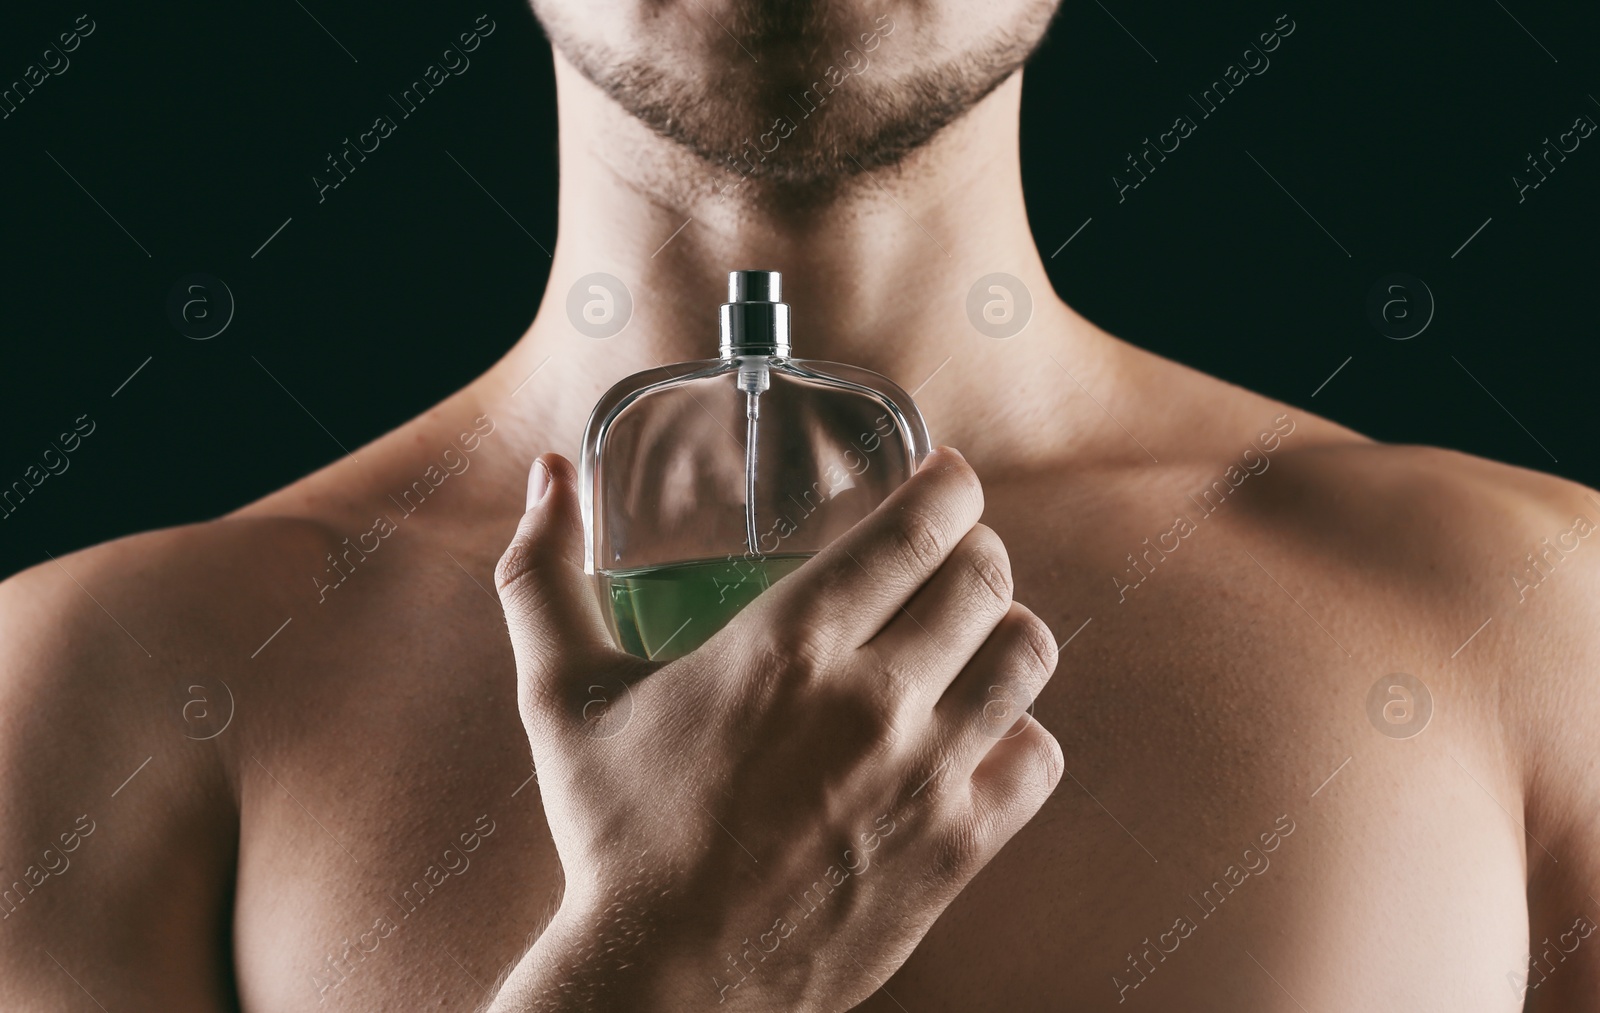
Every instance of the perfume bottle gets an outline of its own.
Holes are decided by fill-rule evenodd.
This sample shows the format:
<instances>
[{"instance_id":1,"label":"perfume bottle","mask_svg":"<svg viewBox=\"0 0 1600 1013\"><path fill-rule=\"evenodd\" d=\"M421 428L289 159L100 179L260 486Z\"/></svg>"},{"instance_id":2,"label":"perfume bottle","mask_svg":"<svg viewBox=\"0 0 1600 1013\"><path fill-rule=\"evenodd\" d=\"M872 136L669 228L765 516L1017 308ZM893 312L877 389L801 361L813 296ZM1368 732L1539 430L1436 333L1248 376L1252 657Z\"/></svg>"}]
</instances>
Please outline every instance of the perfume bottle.
<instances>
[{"instance_id":1,"label":"perfume bottle","mask_svg":"<svg viewBox=\"0 0 1600 1013\"><path fill-rule=\"evenodd\" d=\"M733 271L720 317L720 356L637 372L611 388L595 406L585 431L581 461L581 500L586 539L586 571L594 576L611 631L621 648L651 660L670 660L698 647L758 595L861 519L913 473L930 450L925 422L910 396L884 376L853 366L792 357L789 306L781 301L781 276L773 271Z\"/></svg>"}]
</instances>

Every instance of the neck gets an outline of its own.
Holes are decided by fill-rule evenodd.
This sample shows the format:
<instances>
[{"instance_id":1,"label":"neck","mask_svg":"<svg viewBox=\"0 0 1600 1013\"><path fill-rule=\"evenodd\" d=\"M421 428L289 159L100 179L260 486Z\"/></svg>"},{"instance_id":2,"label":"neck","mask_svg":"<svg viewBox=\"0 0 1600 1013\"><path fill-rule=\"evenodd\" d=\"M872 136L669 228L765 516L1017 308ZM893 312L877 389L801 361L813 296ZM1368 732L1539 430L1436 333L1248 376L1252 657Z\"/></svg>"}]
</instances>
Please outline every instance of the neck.
<instances>
[{"instance_id":1,"label":"neck","mask_svg":"<svg viewBox=\"0 0 1600 1013\"><path fill-rule=\"evenodd\" d=\"M1103 357L1103 335L1055 298L1029 229L1022 194L1017 138L1021 75L1014 76L898 167L857 176L824 195L794 193L708 165L647 130L556 55L561 184L558 235L545 297L529 331L508 356L477 384L479 397L509 405L531 434L562 434L554 449L574 451L584 418L601 391L630 372L717 354L717 305L725 300L727 271L738 268L779 270L794 313L793 354L803 358L843 361L877 370L917 394L939 441L1002 446L1019 436L1005 425L1022 386L1067 384L1044 354L1078 370ZM982 334L968 321L967 296L977 278L999 272L1015 276L1032 296L1032 317L1022 334L1004 341ZM632 297L632 315L623 331L607 339L584 336L568 317L568 295L581 278L596 272L620 278ZM1019 430L1037 420L1016 418Z\"/></svg>"}]
</instances>

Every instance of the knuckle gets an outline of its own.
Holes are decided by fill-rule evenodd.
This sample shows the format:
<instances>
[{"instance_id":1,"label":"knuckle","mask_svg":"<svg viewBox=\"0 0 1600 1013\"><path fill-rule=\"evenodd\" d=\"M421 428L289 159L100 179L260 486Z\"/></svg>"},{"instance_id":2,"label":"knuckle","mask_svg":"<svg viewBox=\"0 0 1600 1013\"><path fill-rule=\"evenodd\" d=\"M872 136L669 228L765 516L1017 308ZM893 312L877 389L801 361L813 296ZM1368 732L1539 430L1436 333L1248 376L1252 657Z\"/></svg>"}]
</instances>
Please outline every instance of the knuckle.
<instances>
[{"instance_id":1,"label":"knuckle","mask_svg":"<svg viewBox=\"0 0 1600 1013\"><path fill-rule=\"evenodd\" d=\"M1003 548L998 546L998 537L993 537L993 544L978 544L967 558L970 579L974 587L986 591L1002 609L1011 603L1014 587L1008 559Z\"/></svg>"},{"instance_id":2,"label":"knuckle","mask_svg":"<svg viewBox=\"0 0 1600 1013\"><path fill-rule=\"evenodd\" d=\"M866 691L856 695L853 706L859 712L861 737L863 748L862 762L868 764L880 763L896 753L907 740L896 719L900 716L899 700L891 694L880 691Z\"/></svg>"},{"instance_id":3,"label":"knuckle","mask_svg":"<svg viewBox=\"0 0 1600 1013\"><path fill-rule=\"evenodd\" d=\"M980 699L974 698L976 728L990 739L1002 739L1008 737L1017 720L1032 705L1032 695L1007 680L985 687L986 695Z\"/></svg>"},{"instance_id":4,"label":"knuckle","mask_svg":"<svg viewBox=\"0 0 1600 1013\"><path fill-rule=\"evenodd\" d=\"M1036 815L1065 773L1064 757L1058 741L1041 724L1030 722L1017 744L1018 750L1011 760L1012 768L1003 792L997 803L993 816L995 827L1014 829L1026 823Z\"/></svg>"},{"instance_id":5,"label":"knuckle","mask_svg":"<svg viewBox=\"0 0 1600 1013\"><path fill-rule=\"evenodd\" d=\"M1037 732L1035 736L1034 757L1036 765L1044 771L1046 783L1052 787L1060 781L1065 771L1063 752L1058 741L1042 726L1037 726Z\"/></svg>"},{"instance_id":6,"label":"knuckle","mask_svg":"<svg viewBox=\"0 0 1600 1013\"><path fill-rule=\"evenodd\" d=\"M872 720L874 728L874 755L892 753L902 745L915 741L918 717L912 705L913 697L906 689L917 673L917 669L902 657L868 650L860 653L850 661L851 676L848 680L849 690Z\"/></svg>"},{"instance_id":7,"label":"knuckle","mask_svg":"<svg viewBox=\"0 0 1600 1013\"><path fill-rule=\"evenodd\" d=\"M494 576L497 591L503 598L533 572L537 561L537 554L530 543L518 538L510 544L497 563Z\"/></svg>"},{"instance_id":8,"label":"knuckle","mask_svg":"<svg viewBox=\"0 0 1600 1013\"><path fill-rule=\"evenodd\" d=\"M940 533L941 525L935 516L920 510L907 509L902 512L894 533L897 547L904 554L909 556L922 568L931 569L937 566L943 558L943 540Z\"/></svg>"},{"instance_id":9,"label":"knuckle","mask_svg":"<svg viewBox=\"0 0 1600 1013\"><path fill-rule=\"evenodd\" d=\"M907 740L906 735L892 718L886 714L880 714L877 729L877 733L872 742L872 746L867 757L868 762L876 763L885 760L900 751Z\"/></svg>"},{"instance_id":10,"label":"knuckle","mask_svg":"<svg viewBox=\"0 0 1600 1013\"><path fill-rule=\"evenodd\" d=\"M513 638L522 638L526 643L537 644L542 626L548 623L555 603L552 598L553 590L535 577L546 562L545 557L532 546L519 539L508 548L496 565L495 576L496 591Z\"/></svg>"},{"instance_id":11,"label":"knuckle","mask_svg":"<svg viewBox=\"0 0 1600 1013\"><path fill-rule=\"evenodd\" d=\"M985 849L979 830L974 820L958 817L939 835L935 844L934 864L939 871L949 876L965 878L982 866Z\"/></svg>"},{"instance_id":12,"label":"knuckle","mask_svg":"<svg viewBox=\"0 0 1600 1013\"><path fill-rule=\"evenodd\" d=\"M771 662L786 672L809 677L817 676L828 670L832 663L832 652L818 625L810 622L792 623L774 634L766 653Z\"/></svg>"},{"instance_id":13,"label":"knuckle","mask_svg":"<svg viewBox=\"0 0 1600 1013\"><path fill-rule=\"evenodd\" d=\"M866 678L860 679L856 690L870 706L882 724L890 727L903 718L914 718L914 714L909 707L912 697L907 692L907 670L897 665L881 661L875 665L863 666Z\"/></svg>"},{"instance_id":14,"label":"knuckle","mask_svg":"<svg viewBox=\"0 0 1600 1013\"><path fill-rule=\"evenodd\" d=\"M1015 664L1030 677L1030 683L1045 681L1055 670L1058 654L1055 639L1048 626L1031 612L1019 606L1015 606L1009 616L1010 653Z\"/></svg>"},{"instance_id":15,"label":"knuckle","mask_svg":"<svg viewBox=\"0 0 1600 1013\"><path fill-rule=\"evenodd\" d=\"M884 713L913 715L917 696L913 689L937 669L938 662L922 653L933 643L929 640L918 649L902 649L886 650L875 644L863 652L867 671L863 684L874 696ZM904 614L915 619L909 611Z\"/></svg>"}]
</instances>

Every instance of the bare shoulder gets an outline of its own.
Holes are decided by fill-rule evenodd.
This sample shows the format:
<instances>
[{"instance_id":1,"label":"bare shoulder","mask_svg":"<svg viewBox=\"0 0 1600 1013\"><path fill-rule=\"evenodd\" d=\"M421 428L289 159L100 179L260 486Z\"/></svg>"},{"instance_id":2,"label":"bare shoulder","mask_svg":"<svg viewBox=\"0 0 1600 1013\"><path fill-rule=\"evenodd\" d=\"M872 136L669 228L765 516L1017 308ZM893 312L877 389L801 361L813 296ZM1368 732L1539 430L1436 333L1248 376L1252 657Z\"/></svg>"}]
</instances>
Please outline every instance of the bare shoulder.
<instances>
[{"instance_id":1,"label":"bare shoulder","mask_svg":"<svg viewBox=\"0 0 1600 1013\"><path fill-rule=\"evenodd\" d=\"M1600 570L1600 539L1589 540L1600 528L1600 493L1562 478L1443 449L1352 441L1335 441L1289 448L1272 462L1279 473L1276 483L1265 483L1254 504L1264 522L1303 525L1299 539L1314 550L1342 556L1372 573L1405 575L1450 600L1475 601L1492 610L1530 603L1543 583L1571 572L1577 585ZM1569 618L1583 595L1574 593L1569 601L1539 611L1545 622Z\"/></svg>"},{"instance_id":2,"label":"bare shoulder","mask_svg":"<svg viewBox=\"0 0 1600 1013\"><path fill-rule=\"evenodd\" d=\"M56 768L63 780L90 776L87 768L155 755L156 747L198 740L206 721L188 701L247 673L257 652L306 594L308 572L318 572L337 539L316 522L285 518L225 519L132 535L40 563L0 584L0 689L0 750L31 755L36 749L63 751L65 766ZM231 762L225 739L201 752L178 750L191 778L216 778Z\"/></svg>"},{"instance_id":3,"label":"bare shoulder","mask_svg":"<svg viewBox=\"0 0 1600 1013\"><path fill-rule=\"evenodd\" d=\"M1575 803L1600 789L1600 569L1600 494L1573 481L1456 452L1423 447L1343 443L1290 452L1273 464L1282 466L1279 484L1265 483L1253 506L1269 531L1279 526L1310 554L1358 587L1400 590L1406 617L1418 621L1403 635L1432 641L1454 667L1494 699L1509 755L1524 770L1531 818L1549 820L1575 831L1580 820L1600 845L1600 820L1586 816L1594 807Z\"/></svg>"},{"instance_id":4,"label":"bare shoulder","mask_svg":"<svg viewBox=\"0 0 1600 1013\"><path fill-rule=\"evenodd\" d=\"M0 583L0 623L6 626L9 650L0 662L4 685L14 690L33 684L29 672L102 679L111 692L145 690L145 673L195 671L229 664L222 657L250 638L266 614L288 598L279 598L288 572L303 574L305 561L320 558L338 542L329 529L301 518L225 518L129 536L43 562ZM112 682L108 677L114 670L123 677Z\"/></svg>"},{"instance_id":5,"label":"bare shoulder","mask_svg":"<svg viewBox=\"0 0 1600 1013\"><path fill-rule=\"evenodd\" d=\"M1302 486L1335 506L1311 512L1342 531L1337 543L1387 580L1404 581L1418 599L1416 613L1429 628L1414 627L1398 635L1432 637L1441 653L1439 671L1458 691L1475 694L1498 726L1498 748L1480 756L1480 769L1499 767L1505 774L1490 781L1522 831L1527 879L1530 960L1523 978L1529 1009L1591 1009L1600 984L1600 950L1580 945L1600 922L1600 815L1592 801L1600 795L1600 554L1600 493L1568 480L1452 452L1425 448L1371 446L1313 453L1325 462Z\"/></svg>"},{"instance_id":6,"label":"bare shoulder","mask_svg":"<svg viewBox=\"0 0 1600 1013\"><path fill-rule=\"evenodd\" d=\"M1448 450L1337 439L1294 448L1290 442L1271 461L1272 474L1240 502L1241 519L1254 532L1345 581L1346 597L1381 591L1386 602L1400 601L1404 615L1419 622L1417 636L1436 636L1454 652L1468 636L1483 628L1472 655L1461 652L1462 663L1495 680L1516 680L1520 690L1513 704L1534 704L1531 691L1592 686L1600 704L1600 671L1580 665L1600 644L1600 493L1565 479Z\"/></svg>"},{"instance_id":7,"label":"bare shoulder","mask_svg":"<svg viewBox=\"0 0 1600 1013\"><path fill-rule=\"evenodd\" d=\"M297 555L313 552L324 536L305 523L225 520L132 536L46 562L0 582L0 768L6 771L0 801L0 1006L65 1006L91 979L96 1000L117 1007L198 1010L227 1008L227 941L239 812L228 736L212 736L230 708L219 692L272 630L278 571Z\"/></svg>"},{"instance_id":8,"label":"bare shoulder","mask_svg":"<svg viewBox=\"0 0 1600 1013\"><path fill-rule=\"evenodd\" d=\"M1118 588L1147 579L1174 545L1204 543L1209 554L1251 555L1244 572L1265 569L1357 630L1364 627L1424 658L1451 661L1450 671L1469 681L1484 711L1505 722L1508 748L1527 750L1530 769L1544 759L1531 754L1553 749L1581 711L1591 733L1600 733L1600 493L1566 479L1445 449L1380 443L1306 412L1235 389L1223 396L1212 381L1202 388L1203 418L1223 418L1188 451L1151 468L1181 519L1138 545L1150 558L1134 557ZM1191 607L1225 609L1231 606L1197 585ZM1184 538L1195 529L1226 529L1229 538ZM1148 483L1125 483L1137 499L1149 499ZM1577 712L1564 705L1582 700Z\"/></svg>"},{"instance_id":9,"label":"bare shoulder","mask_svg":"<svg viewBox=\"0 0 1600 1013\"><path fill-rule=\"evenodd\" d=\"M1407 798L1443 825L1491 799L1487 812L1458 828L1488 842L1506 835L1526 894L1530 962L1524 977L1530 1009L1589 1009L1600 990L1600 947L1578 946L1600 922L1600 893L1600 733L1600 493L1569 480L1448 450L1383 444L1318 430L1313 419L1308 441L1298 429L1277 445L1257 440L1183 470L1181 495L1197 527L1227 530L1226 537L1189 538L1207 565L1188 567L1192 581L1169 580L1186 591L1179 606L1222 627L1245 620L1258 636L1229 652L1268 662L1295 658L1294 637L1307 637L1323 661L1299 668L1308 721L1338 730L1327 701L1344 700L1348 712L1372 720L1370 688L1377 673L1410 672L1430 688L1434 726L1415 748L1361 753L1387 777L1370 801ZM1289 625L1267 623L1273 615L1289 617ZM1351 719L1363 742L1366 722Z\"/></svg>"}]
</instances>

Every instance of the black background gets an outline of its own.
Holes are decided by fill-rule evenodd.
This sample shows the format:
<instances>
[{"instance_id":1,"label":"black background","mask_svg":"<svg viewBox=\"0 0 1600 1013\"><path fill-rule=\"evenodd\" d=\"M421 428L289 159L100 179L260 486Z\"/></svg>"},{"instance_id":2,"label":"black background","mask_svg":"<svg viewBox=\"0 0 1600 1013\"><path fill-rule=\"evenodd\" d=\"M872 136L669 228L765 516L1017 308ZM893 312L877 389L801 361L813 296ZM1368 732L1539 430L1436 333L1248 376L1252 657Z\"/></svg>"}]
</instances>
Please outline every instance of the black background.
<instances>
[{"instance_id":1,"label":"black background","mask_svg":"<svg viewBox=\"0 0 1600 1013\"><path fill-rule=\"evenodd\" d=\"M9 486L83 413L97 423L62 475L50 477L0 527L0 574L124 533L215 516L282 485L409 418L477 375L524 332L543 293L555 231L555 129L550 54L529 11L512 1L347 3L252 0L225 10L203 3L7 8L0 15L0 78L9 83L85 11L97 23L71 60L0 126L0 486ZM1132 0L1068 1L1026 76L1022 148L1032 224L1059 294L1099 325L1140 345L1389 441L1439 444L1600 484L1600 456L1593 453L1598 136L1590 137L1520 202L1512 176L1537 181L1525 158L1584 115L1600 121L1600 5L1484 0L1416 5L1241 5L1206 10ZM325 154L393 108L388 99L486 11L498 27L455 76L320 205L311 175L326 176ZM168 292L192 271L223 278L239 305L230 328L209 342L183 338L167 317ZM1423 279L1438 304L1430 327L1408 342L1379 335L1365 309L1368 290L1393 271ZM1203 121L1190 101L1286 12L1295 25L1265 70ZM1133 182L1124 158L1186 112L1200 127L1120 204L1112 175Z\"/></svg>"}]
</instances>

